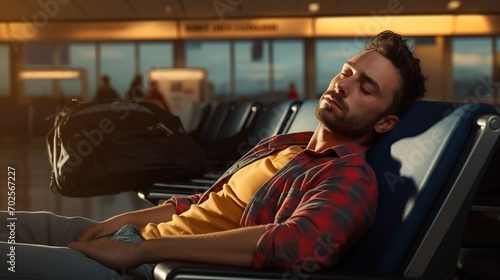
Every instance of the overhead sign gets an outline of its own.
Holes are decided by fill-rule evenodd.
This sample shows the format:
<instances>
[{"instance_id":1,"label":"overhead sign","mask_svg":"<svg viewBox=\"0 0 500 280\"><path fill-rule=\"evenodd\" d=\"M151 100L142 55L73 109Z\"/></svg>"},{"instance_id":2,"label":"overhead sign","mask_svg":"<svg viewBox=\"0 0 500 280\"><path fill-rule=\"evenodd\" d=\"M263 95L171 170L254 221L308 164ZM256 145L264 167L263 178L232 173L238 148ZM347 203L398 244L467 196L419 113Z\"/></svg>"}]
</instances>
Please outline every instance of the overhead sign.
<instances>
[{"instance_id":1,"label":"overhead sign","mask_svg":"<svg viewBox=\"0 0 500 280\"><path fill-rule=\"evenodd\" d=\"M313 20L304 18L302 19L268 19L246 20L191 21L180 21L180 32L179 37L182 39L215 38L233 38L270 37L274 38L283 37L311 37L313 34Z\"/></svg>"}]
</instances>

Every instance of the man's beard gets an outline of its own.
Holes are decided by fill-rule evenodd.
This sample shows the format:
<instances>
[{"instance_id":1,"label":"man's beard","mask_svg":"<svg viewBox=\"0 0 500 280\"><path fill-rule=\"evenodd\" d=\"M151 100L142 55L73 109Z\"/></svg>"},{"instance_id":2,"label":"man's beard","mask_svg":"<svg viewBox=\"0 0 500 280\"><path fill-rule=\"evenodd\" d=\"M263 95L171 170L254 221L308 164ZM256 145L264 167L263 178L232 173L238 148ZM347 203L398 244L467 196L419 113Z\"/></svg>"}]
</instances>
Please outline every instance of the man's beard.
<instances>
[{"instance_id":1,"label":"man's beard","mask_svg":"<svg viewBox=\"0 0 500 280\"><path fill-rule=\"evenodd\" d=\"M320 107L320 101L318 103L315 114L318 120L330 131L335 134L341 135L352 138L356 138L370 134L374 131L374 126L379 120L380 115L372 119L367 119L357 115L349 115L349 108L342 97L337 93L331 90L326 92L323 96L330 94L335 101L343 110L338 114L333 110L336 110L328 105L325 107Z\"/></svg>"}]
</instances>

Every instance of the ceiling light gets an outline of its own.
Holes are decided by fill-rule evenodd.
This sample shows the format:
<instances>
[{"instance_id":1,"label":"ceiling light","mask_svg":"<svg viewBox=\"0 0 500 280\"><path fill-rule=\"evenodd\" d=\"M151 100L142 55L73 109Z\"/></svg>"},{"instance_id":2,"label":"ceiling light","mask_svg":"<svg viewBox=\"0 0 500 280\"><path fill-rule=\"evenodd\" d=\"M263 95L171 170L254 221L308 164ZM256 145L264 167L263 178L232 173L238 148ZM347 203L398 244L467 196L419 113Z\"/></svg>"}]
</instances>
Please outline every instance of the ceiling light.
<instances>
[{"instance_id":1,"label":"ceiling light","mask_svg":"<svg viewBox=\"0 0 500 280\"><path fill-rule=\"evenodd\" d=\"M461 1L456 0L452 0L447 3L447 9L450 10L454 10L458 9L461 5Z\"/></svg>"},{"instance_id":2,"label":"ceiling light","mask_svg":"<svg viewBox=\"0 0 500 280\"><path fill-rule=\"evenodd\" d=\"M309 12L313 13L317 13L320 9L320 4L318 3L309 3L308 8Z\"/></svg>"},{"instance_id":3,"label":"ceiling light","mask_svg":"<svg viewBox=\"0 0 500 280\"><path fill-rule=\"evenodd\" d=\"M149 77L153 80L199 80L205 78L205 73L203 70L193 69L163 69L152 69L149 73Z\"/></svg>"},{"instance_id":4,"label":"ceiling light","mask_svg":"<svg viewBox=\"0 0 500 280\"><path fill-rule=\"evenodd\" d=\"M22 70L20 73L20 77L23 79L75 79L81 77L80 71L76 70L48 70L50 69L45 70L39 69L41 70Z\"/></svg>"}]
</instances>

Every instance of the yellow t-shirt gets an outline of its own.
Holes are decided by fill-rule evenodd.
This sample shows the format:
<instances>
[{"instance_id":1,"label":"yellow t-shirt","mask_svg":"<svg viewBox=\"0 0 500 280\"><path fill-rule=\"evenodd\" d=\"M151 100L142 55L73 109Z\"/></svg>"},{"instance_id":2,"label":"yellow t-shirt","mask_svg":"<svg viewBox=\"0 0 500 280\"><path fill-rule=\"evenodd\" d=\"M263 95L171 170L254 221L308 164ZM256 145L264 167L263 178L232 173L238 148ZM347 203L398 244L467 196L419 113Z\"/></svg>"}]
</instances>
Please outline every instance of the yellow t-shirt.
<instances>
[{"instance_id":1,"label":"yellow t-shirt","mask_svg":"<svg viewBox=\"0 0 500 280\"><path fill-rule=\"evenodd\" d=\"M304 148L297 146L292 146L284 150L270 155L244 167L235 173L219 192L212 192L207 200L198 205L192 205L189 210L179 215L174 215L171 221L158 224L150 223L139 232L145 240L170 235L197 234L215 232L236 228L238 225L244 210L255 193L264 183Z\"/></svg>"}]
</instances>

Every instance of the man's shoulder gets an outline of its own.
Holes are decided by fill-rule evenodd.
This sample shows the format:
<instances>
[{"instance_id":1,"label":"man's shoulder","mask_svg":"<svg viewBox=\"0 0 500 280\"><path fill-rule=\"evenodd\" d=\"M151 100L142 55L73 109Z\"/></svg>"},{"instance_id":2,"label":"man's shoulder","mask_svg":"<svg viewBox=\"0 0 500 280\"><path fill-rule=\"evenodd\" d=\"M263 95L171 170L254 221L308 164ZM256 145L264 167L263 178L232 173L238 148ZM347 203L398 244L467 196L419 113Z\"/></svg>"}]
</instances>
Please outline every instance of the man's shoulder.
<instances>
[{"instance_id":1,"label":"man's shoulder","mask_svg":"<svg viewBox=\"0 0 500 280\"><path fill-rule=\"evenodd\" d=\"M339 157L345 157L349 156L360 157L365 158L365 155L368 149L366 146L363 146L358 144L352 143L345 143L347 144L338 145L331 148L336 152Z\"/></svg>"}]
</instances>

